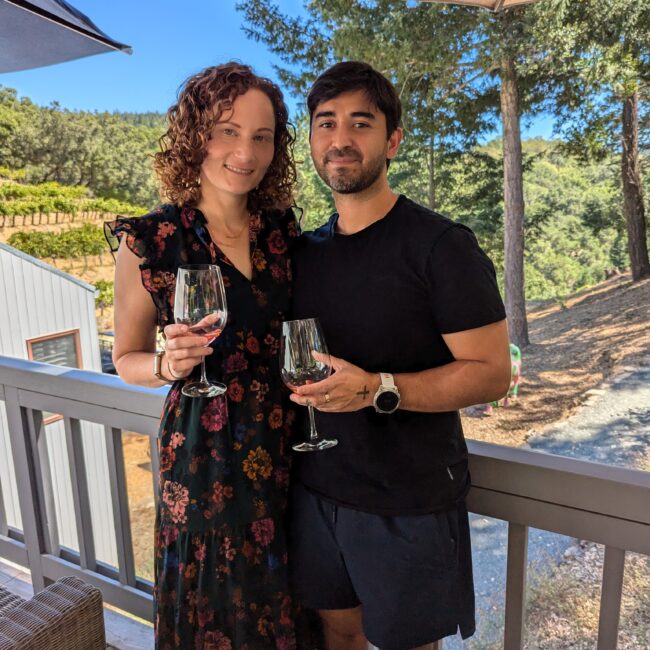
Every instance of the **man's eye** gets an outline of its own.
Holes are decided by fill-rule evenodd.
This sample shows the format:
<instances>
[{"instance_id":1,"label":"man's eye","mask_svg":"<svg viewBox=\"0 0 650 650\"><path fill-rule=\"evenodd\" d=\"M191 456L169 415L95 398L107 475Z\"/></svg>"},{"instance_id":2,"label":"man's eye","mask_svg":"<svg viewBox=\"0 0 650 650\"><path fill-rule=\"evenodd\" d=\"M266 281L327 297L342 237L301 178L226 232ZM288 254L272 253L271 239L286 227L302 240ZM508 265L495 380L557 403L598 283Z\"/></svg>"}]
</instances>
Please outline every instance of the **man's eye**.
<instances>
[{"instance_id":1,"label":"man's eye","mask_svg":"<svg viewBox=\"0 0 650 650\"><path fill-rule=\"evenodd\" d=\"M354 124L354 128L358 128L356 129L363 128L368 128L371 126L367 123L363 122L358 122Z\"/></svg>"},{"instance_id":2,"label":"man's eye","mask_svg":"<svg viewBox=\"0 0 650 650\"><path fill-rule=\"evenodd\" d=\"M322 122L318 125L320 129L321 128L331 128L333 127L333 123L329 121L327 122Z\"/></svg>"}]
</instances>

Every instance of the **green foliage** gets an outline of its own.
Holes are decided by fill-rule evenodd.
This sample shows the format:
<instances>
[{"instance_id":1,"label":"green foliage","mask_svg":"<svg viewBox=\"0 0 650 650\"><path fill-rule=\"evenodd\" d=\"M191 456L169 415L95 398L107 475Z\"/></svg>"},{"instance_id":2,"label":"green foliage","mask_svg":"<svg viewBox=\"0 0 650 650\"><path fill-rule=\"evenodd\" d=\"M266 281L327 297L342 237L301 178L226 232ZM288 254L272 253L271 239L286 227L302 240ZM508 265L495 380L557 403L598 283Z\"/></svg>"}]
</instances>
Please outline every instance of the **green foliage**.
<instances>
[{"instance_id":1,"label":"green foliage","mask_svg":"<svg viewBox=\"0 0 650 650\"><path fill-rule=\"evenodd\" d=\"M297 173L297 182L295 202L299 209L299 217L302 210L300 224L303 231L313 230L326 221L334 211L334 205L329 188L321 181L314 169L311 157L309 143L309 124L308 115L301 115L298 120L297 136L294 151Z\"/></svg>"},{"instance_id":2,"label":"green foliage","mask_svg":"<svg viewBox=\"0 0 650 650\"><path fill-rule=\"evenodd\" d=\"M25 170L13 170L5 167L0 166L0 178L5 178L11 180L23 180L26 174Z\"/></svg>"},{"instance_id":3,"label":"green foliage","mask_svg":"<svg viewBox=\"0 0 650 650\"><path fill-rule=\"evenodd\" d=\"M113 305L114 301L114 283L109 281L100 280L95 283L95 286L98 292L95 299L96 307L97 308L102 310Z\"/></svg>"},{"instance_id":4,"label":"green foliage","mask_svg":"<svg viewBox=\"0 0 650 650\"><path fill-rule=\"evenodd\" d=\"M138 205L153 205L159 200L152 165L152 155L157 149L157 143L165 128L163 115L144 113L141 119L132 114L79 112L62 109L55 103L47 107L39 107L24 99L18 99L15 90L0 87L0 167L23 171L26 182L37 184L55 182L70 186L84 186L94 195Z\"/></svg>"},{"instance_id":5,"label":"green foliage","mask_svg":"<svg viewBox=\"0 0 650 650\"><path fill-rule=\"evenodd\" d=\"M606 230L594 236L578 217L563 215L563 217L543 226L540 237L529 243L526 251L525 263L526 296L532 300L555 298L561 298L604 279L604 271L612 267L609 252L612 248L617 234L611 230Z\"/></svg>"},{"instance_id":6,"label":"green foliage","mask_svg":"<svg viewBox=\"0 0 650 650\"><path fill-rule=\"evenodd\" d=\"M8 244L28 254L38 258L74 258L100 254L106 251L107 246L102 228L91 224L84 224L83 226L58 232L46 231L37 231L19 232L12 234L8 240Z\"/></svg>"},{"instance_id":7,"label":"green foliage","mask_svg":"<svg viewBox=\"0 0 650 650\"><path fill-rule=\"evenodd\" d=\"M131 204L114 198L95 198L90 195L88 188L81 186L67 186L54 182L50 182L33 185L9 181L0 183L0 216L22 216L59 213L73 215L87 213L128 214L135 215L144 212L143 208ZM9 170L0 169L0 178L9 178L22 175Z\"/></svg>"}]
</instances>

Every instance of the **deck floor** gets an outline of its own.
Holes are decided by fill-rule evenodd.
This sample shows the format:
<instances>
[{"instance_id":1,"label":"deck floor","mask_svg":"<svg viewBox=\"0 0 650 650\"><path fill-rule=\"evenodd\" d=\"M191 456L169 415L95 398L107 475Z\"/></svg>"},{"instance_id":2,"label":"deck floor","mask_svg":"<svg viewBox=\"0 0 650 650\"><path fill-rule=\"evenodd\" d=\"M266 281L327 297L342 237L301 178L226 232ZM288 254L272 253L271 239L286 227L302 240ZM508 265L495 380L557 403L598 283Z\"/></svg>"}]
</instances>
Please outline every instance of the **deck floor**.
<instances>
[{"instance_id":1,"label":"deck floor","mask_svg":"<svg viewBox=\"0 0 650 650\"><path fill-rule=\"evenodd\" d=\"M113 608L104 606L104 617L108 647L118 650L150 650L154 649L153 628L149 623L121 613ZM6 589L25 599L32 598L33 592L29 572L0 560L0 585Z\"/></svg>"}]
</instances>

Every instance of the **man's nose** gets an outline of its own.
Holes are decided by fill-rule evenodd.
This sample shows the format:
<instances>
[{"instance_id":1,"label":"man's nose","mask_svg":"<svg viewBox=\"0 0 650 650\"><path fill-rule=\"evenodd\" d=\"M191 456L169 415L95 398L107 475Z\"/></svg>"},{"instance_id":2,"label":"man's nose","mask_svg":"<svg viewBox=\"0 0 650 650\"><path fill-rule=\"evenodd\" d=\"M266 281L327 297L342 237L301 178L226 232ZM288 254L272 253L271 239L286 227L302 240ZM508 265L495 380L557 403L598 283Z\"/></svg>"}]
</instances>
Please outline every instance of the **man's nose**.
<instances>
[{"instance_id":1,"label":"man's nose","mask_svg":"<svg viewBox=\"0 0 650 650\"><path fill-rule=\"evenodd\" d=\"M334 129L331 135L331 143L330 143L332 147L340 150L350 146L353 142L352 133L350 129L343 127L339 127L341 128Z\"/></svg>"}]
</instances>

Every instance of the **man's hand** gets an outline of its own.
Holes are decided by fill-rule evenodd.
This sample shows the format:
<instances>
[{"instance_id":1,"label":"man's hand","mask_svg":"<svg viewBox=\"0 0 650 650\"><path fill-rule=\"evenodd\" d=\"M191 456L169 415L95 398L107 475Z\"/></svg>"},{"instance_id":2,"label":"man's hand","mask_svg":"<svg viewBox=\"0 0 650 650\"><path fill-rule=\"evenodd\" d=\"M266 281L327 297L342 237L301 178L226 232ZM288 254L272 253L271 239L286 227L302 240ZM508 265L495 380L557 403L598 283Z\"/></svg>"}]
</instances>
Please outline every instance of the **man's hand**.
<instances>
[{"instance_id":1,"label":"man's hand","mask_svg":"<svg viewBox=\"0 0 650 650\"><path fill-rule=\"evenodd\" d=\"M299 387L291 394L291 400L298 404L305 406L310 405L323 412L353 412L372 405L374 396L380 384L380 379L378 374L369 373L358 367L342 359L329 355L313 352L313 356L316 360L330 365L333 371L332 375L324 380Z\"/></svg>"}]
</instances>

